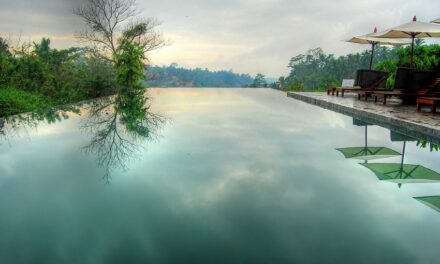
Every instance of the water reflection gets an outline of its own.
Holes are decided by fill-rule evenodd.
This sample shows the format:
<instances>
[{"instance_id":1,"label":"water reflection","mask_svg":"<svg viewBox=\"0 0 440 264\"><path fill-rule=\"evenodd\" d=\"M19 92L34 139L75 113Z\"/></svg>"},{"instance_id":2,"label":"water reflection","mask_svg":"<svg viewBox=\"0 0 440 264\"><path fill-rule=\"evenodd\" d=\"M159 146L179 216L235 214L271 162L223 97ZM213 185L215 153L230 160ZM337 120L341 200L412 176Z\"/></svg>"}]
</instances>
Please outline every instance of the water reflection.
<instances>
[{"instance_id":1,"label":"water reflection","mask_svg":"<svg viewBox=\"0 0 440 264\"><path fill-rule=\"evenodd\" d=\"M440 145L438 144L433 143L423 139L419 139L417 142L417 146L423 149L430 148L428 149L432 152L436 152L440 151Z\"/></svg>"},{"instance_id":2,"label":"water reflection","mask_svg":"<svg viewBox=\"0 0 440 264\"><path fill-rule=\"evenodd\" d=\"M152 89L153 106L174 120L159 132L167 139L140 145L149 150L136 155L142 162L130 162L128 171L122 175L117 168L112 171L114 186L103 188L104 169L97 167L95 154L86 155L78 149L89 144L96 133L80 127L89 122L89 111L82 110L81 117L71 116L68 121L48 127L42 125L38 132L30 133L32 140L10 140L14 148L1 147L0 156L0 263L192 263L196 262L225 263L438 263L439 232L433 226L440 226L440 215L412 198L435 194L435 184L409 185L399 191L394 185L378 181L374 174L333 150L337 146L364 146L364 128L352 127L348 118L299 102L293 102L276 91L223 89L217 90ZM438 168L435 156L408 143L405 162L419 163L431 168ZM368 126L368 146L385 146L400 152L402 145L389 143L388 130ZM114 108L109 106L107 113L112 116ZM126 130L122 124L117 123L118 129ZM328 126L336 120L336 127ZM413 193L417 187L424 190ZM368 177L353 177L360 174Z\"/></svg>"},{"instance_id":3,"label":"water reflection","mask_svg":"<svg viewBox=\"0 0 440 264\"><path fill-rule=\"evenodd\" d=\"M396 151L386 147L376 147L368 146L368 128L371 124L362 121L355 118L353 118L353 125L358 126L365 126L365 134L364 136L365 140L364 146L360 147L337 148L337 150L341 152L347 159L357 159L364 160L364 163L368 163L369 160L380 159L392 157L402 155Z\"/></svg>"},{"instance_id":4,"label":"water reflection","mask_svg":"<svg viewBox=\"0 0 440 264\"><path fill-rule=\"evenodd\" d=\"M146 96L139 98L129 98L119 94L118 96L94 101L89 107L89 114L82 126L82 130L92 135L91 139L89 144L82 149L87 153L95 155L97 159L98 164L105 169L103 179L109 184L111 177L111 171L116 168L127 169L127 164L139 154L142 149L141 145L143 141L150 141L158 138L157 130L166 122L164 117L151 111L150 99Z\"/></svg>"},{"instance_id":5,"label":"water reflection","mask_svg":"<svg viewBox=\"0 0 440 264\"><path fill-rule=\"evenodd\" d=\"M372 171L380 180L385 181L389 181L397 183L400 188L403 184L408 183L419 183L436 182L440 181L440 174L425 167L420 165L406 164L404 163L405 159L406 146L408 141L417 141L417 140L402 134L390 130L390 137L392 142L403 142L403 145L401 161L400 163L386 163L364 164L362 165L364 166Z\"/></svg>"},{"instance_id":6,"label":"water reflection","mask_svg":"<svg viewBox=\"0 0 440 264\"><path fill-rule=\"evenodd\" d=\"M158 132L160 128L165 122L164 117L151 111L151 107L150 98L145 94L133 96L126 96L120 94L116 96L104 98L92 101L86 104L81 104L66 106L8 117L0 120L0 145L4 142L10 142L10 138L25 136L29 137L29 130L35 130L44 122L50 125L68 120L73 115L84 115L81 122L80 130L84 131L86 136L90 136L89 142L81 148L85 153L96 158L98 165L105 170L103 178L109 184L112 170L119 168L126 170L129 162L141 153L143 142L154 140L158 138Z\"/></svg>"},{"instance_id":7,"label":"water reflection","mask_svg":"<svg viewBox=\"0 0 440 264\"><path fill-rule=\"evenodd\" d=\"M428 196L424 197L415 197L415 199L421 202L431 208L439 212L440 214L440 196Z\"/></svg>"},{"instance_id":8,"label":"water reflection","mask_svg":"<svg viewBox=\"0 0 440 264\"><path fill-rule=\"evenodd\" d=\"M0 118L0 146L2 142L8 142L10 138L11 138L25 134L27 135L29 129L36 129L41 122L45 122L50 125L67 120L70 117L69 114L79 114L80 112L81 104L76 104L78 105L61 106L43 110L6 117Z\"/></svg>"},{"instance_id":9,"label":"water reflection","mask_svg":"<svg viewBox=\"0 0 440 264\"><path fill-rule=\"evenodd\" d=\"M439 149L438 145L423 139L418 139L390 130L390 142L402 142L402 154L394 150L384 147L368 147L368 126L375 125L353 118L353 125L358 126L365 126L365 143L364 147L360 147L338 148L337 150L341 152L347 159L360 159L366 161L361 165L373 172L380 181L387 181L397 183L400 189L403 184L416 183L431 183L440 182L440 173L419 164L409 164L405 163L405 158L407 142L417 142L417 146L421 148L429 148L431 152ZM427 196L425 197L416 197L415 199L440 212L440 196ZM382 162L368 163L369 160L378 160L401 155L400 163L388 163Z\"/></svg>"}]
</instances>

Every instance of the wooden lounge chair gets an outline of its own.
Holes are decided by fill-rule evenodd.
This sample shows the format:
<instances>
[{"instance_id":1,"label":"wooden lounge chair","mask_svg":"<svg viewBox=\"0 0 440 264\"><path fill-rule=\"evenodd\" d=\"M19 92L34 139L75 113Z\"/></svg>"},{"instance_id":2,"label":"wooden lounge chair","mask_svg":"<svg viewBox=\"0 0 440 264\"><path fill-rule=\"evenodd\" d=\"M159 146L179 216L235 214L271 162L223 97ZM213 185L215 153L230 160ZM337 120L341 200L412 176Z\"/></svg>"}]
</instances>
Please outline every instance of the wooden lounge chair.
<instances>
[{"instance_id":1,"label":"wooden lounge chair","mask_svg":"<svg viewBox=\"0 0 440 264\"><path fill-rule=\"evenodd\" d=\"M391 91L379 91L373 93L374 101L377 102L379 98L383 98L383 104L386 105L389 98L394 97L402 98L404 104L411 104L416 103L418 97L436 97L435 89L440 85L440 77L432 77L435 76L434 72L428 71L415 71L411 73L411 81L408 89L400 90L402 89Z\"/></svg>"},{"instance_id":2,"label":"wooden lounge chair","mask_svg":"<svg viewBox=\"0 0 440 264\"><path fill-rule=\"evenodd\" d=\"M376 83L372 84L372 89L368 89L368 88L357 91L356 92L358 96L358 100L361 100L361 98L364 98L366 102L370 96L371 97L373 93L381 91L390 91L386 89L385 88L386 81L388 77L387 76L383 76L383 77L377 80Z\"/></svg>"},{"instance_id":3,"label":"wooden lounge chair","mask_svg":"<svg viewBox=\"0 0 440 264\"><path fill-rule=\"evenodd\" d=\"M384 87L388 77L388 73L380 71L370 70L358 70L354 88L336 88L336 95L338 96L340 91L342 98L346 92L350 92L357 93L361 91L368 90L376 89L379 87Z\"/></svg>"},{"instance_id":4,"label":"wooden lounge chair","mask_svg":"<svg viewBox=\"0 0 440 264\"><path fill-rule=\"evenodd\" d=\"M436 109L440 104L440 97L420 97L416 99L417 106L417 110L420 111L423 105L429 105L431 108L431 113L436 113Z\"/></svg>"},{"instance_id":5,"label":"wooden lounge chair","mask_svg":"<svg viewBox=\"0 0 440 264\"><path fill-rule=\"evenodd\" d=\"M341 87L333 87L328 89L327 92L328 95L335 95L338 89L358 89L361 87L356 88L354 87L355 81L354 79L343 79ZM339 91L338 94L336 95L339 95Z\"/></svg>"},{"instance_id":6,"label":"wooden lounge chair","mask_svg":"<svg viewBox=\"0 0 440 264\"><path fill-rule=\"evenodd\" d=\"M409 103L414 102L416 102L417 98L422 97L433 97L431 92L433 88L427 88L423 89L418 89L418 90L414 92L394 91L387 92L385 91L375 92L373 95L375 99L375 103L379 102L378 101L378 97L383 99L383 104L386 105L387 103L387 99L394 97L402 98L405 105L405 102ZM440 80L437 80L437 86L440 82Z\"/></svg>"},{"instance_id":7,"label":"wooden lounge chair","mask_svg":"<svg viewBox=\"0 0 440 264\"><path fill-rule=\"evenodd\" d=\"M394 85L392 89L388 90L373 91L369 96L373 96L375 98L375 102L377 102L379 98L383 96L388 96L384 94L388 94L392 96L394 94L399 95L403 92L401 91L406 91L410 90L411 79L411 75L412 69L403 67L399 67L396 72L395 80Z\"/></svg>"}]
</instances>

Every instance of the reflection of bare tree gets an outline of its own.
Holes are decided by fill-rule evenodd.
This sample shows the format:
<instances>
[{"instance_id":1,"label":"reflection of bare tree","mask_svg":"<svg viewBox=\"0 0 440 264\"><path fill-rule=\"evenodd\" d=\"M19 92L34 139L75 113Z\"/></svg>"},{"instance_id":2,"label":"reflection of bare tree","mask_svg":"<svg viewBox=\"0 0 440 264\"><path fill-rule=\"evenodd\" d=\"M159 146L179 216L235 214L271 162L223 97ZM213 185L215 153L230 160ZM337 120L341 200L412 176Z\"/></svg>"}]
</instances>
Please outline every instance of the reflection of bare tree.
<instances>
[{"instance_id":1,"label":"reflection of bare tree","mask_svg":"<svg viewBox=\"0 0 440 264\"><path fill-rule=\"evenodd\" d=\"M111 177L111 171L116 168L127 169L128 162L134 158L140 151L142 142L157 139L157 132L165 120L162 116L152 113L147 99L144 100L141 108L131 104L121 104L121 94L116 97L103 99L96 101L90 105L90 114L83 126L84 130L92 134L91 142L83 148L87 153L92 154L97 156L98 164L106 170L103 179L109 184Z\"/></svg>"}]
</instances>

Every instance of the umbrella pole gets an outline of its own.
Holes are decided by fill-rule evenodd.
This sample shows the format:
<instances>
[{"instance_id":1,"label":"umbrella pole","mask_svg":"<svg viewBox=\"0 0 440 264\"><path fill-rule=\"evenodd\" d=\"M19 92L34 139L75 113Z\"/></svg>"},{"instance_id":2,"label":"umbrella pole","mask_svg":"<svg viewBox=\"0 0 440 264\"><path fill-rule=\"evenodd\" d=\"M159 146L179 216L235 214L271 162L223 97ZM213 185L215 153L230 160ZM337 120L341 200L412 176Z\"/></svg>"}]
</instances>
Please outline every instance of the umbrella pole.
<instances>
[{"instance_id":1,"label":"umbrella pole","mask_svg":"<svg viewBox=\"0 0 440 264\"><path fill-rule=\"evenodd\" d=\"M405 154L406 148L406 139L404 142L402 154L401 165L401 169L403 172L403 166Z\"/></svg>"},{"instance_id":2,"label":"umbrella pole","mask_svg":"<svg viewBox=\"0 0 440 264\"><path fill-rule=\"evenodd\" d=\"M404 142L403 149L402 153L401 166L399 173L399 176L398 176L401 180L403 177L402 178L403 174L403 167L404 159L406 148L406 139ZM400 188L402 187L402 183L399 183L398 186Z\"/></svg>"},{"instance_id":3,"label":"umbrella pole","mask_svg":"<svg viewBox=\"0 0 440 264\"><path fill-rule=\"evenodd\" d=\"M411 35L412 39L411 52L410 64L410 68L413 68L413 64L414 52L415 39L415 35Z\"/></svg>"},{"instance_id":4,"label":"umbrella pole","mask_svg":"<svg viewBox=\"0 0 440 264\"><path fill-rule=\"evenodd\" d=\"M368 137L367 139L368 126L365 126L365 146L367 149L368 145Z\"/></svg>"},{"instance_id":5,"label":"umbrella pole","mask_svg":"<svg viewBox=\"0 0 440 264\"><path fill-rule=\"evenodd\" d=\"M372 48L370 62L369 66L369 70L373 69L372 68L374 57L374 55L376 43L372 43Z\"/></svg>"},{"instance_id":6,"label":"umbrella pole","mask_svg":"<svg viewBox=\"0 0 440 264\"><path fill-rule=\"evenodd\" d=\"M368 139L367 137L368 127L366 124L365 129L365 148L368 155ZM365 164L369 163L367 162L369 161L365 160Z\"/></svg>"}]
</instances>

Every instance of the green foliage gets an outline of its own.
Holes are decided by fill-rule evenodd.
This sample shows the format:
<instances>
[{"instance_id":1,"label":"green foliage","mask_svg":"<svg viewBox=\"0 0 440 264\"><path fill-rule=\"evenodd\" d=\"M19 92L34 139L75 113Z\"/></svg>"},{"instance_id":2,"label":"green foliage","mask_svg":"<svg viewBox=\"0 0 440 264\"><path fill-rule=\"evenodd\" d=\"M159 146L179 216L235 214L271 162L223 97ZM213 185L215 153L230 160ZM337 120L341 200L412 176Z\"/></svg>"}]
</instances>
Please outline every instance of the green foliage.
<instances>
[{"instance_id":1,"label":"green foliage","mask_svg":"<svg viewBox=\"0 0 440 264\"><path fill-rule=\"evenodd\" d=\"M79 86L85 88L82 91L82 96L86 98L97 98L110 95L115 94L117 90L116 87L115 72L114 67L109 61L99 57L91 56L83 56L77 60L75 67L78 67L79 72L82 77L79 80Z\"/></svg>"},{"instance_id":2,"label":"green foliage","mask_svg":"<svg viewBox=\"0 0 440 264\"><path fill-rule=\"evenodd\" d=\"M384 71L390 73L390 75L387 80L386 85L387 88L392 89L392 88L394 85L395 75L398 67L399 59L394 59L390 60L387 60L381 61L376 64L374 68L376 70Z\"/></svg>"},{"instance_id":3,"label":"green foliage","mask_svg":"<svg viewBox=\"0 0 440 264\"><path fill-rule=\"evenodd\" d=\"M246 86L246 87L257 88L261 88L268 87L268 85L265 76L263 74L259 73L260 74L257 74L252 83Z\"/></svg>"},{"instance_id":4,"label":"green foliage","mask_svg":"<svg viewBox=\"0 0 440 264\"><path fill-rule=\"evenodd\" d=\"M431 142L425 141L427 140L420 139L419 141L418 139L417 146L420 148L424 149L429 148L430 151L432 152L436 152L440 151L440 145L435 144Z\"/></svg>"},{"instance_id":5,"label":"green foliage","mask_svg":"<svg viewBox=\"0 0 440 264\"><path fill-rule=\"evenodd\" d=\"M148 69L149 85L153 87L240 87L252 83L252 76L245 74L237 74L230 71L210 71L207 69L195 68L197 69L186 69L179 67L174 63L166 67L153 66Z\"/></svg>"},{"instance_id":6,"label":"green foliage","mask_svg":"<svg viewBox=\"0 0 440 264\"><path fill-rule=\"evenodd\" d=\"M22 91L27 93L10 93L18 96L26 94L40 95L44 98L48 98L51 105L59 105L97 97L104 96L116 93L116 87L114 70L114 66L107 61L103 59L87 56L84 49L74 48L59 50L50 48L50 39L44 39L39 43L28 44L14 49L11 49L4 40L0 38L0 85L12 91ZM16 104L11 97L7 97L11 102L6 106L12 109L3 108L0 112L0 116L28 111L30 108L26 107L26 104ZM23 106L21 110L18 107Z\"/></svg>"},{"instance_id":7,"label":"green foliage","mask_svg":"<svg viewBox=\"0 0 440 264\"><path fill-rule=\"evenodd\" d=\"M306 54L302 54L292 58L289 63L289 67L291 68L291 72L287 79L285 87L299 86L295 83L303 83L306 91L324 90L329 87L340 85L342 79L354 78L356 71L363 68L368 68L371 52L372 51L365 51L361 53L350 54L336 58L334 55L326 55L321 48L317 48L308 51ZM393 50L383 47L379 47L376 49L375 60L391 59L395 56L392 51Z\"/></svg>"},{"instance_id":8,"label":"green foliage","mask_svg":"<svg viewBox=\"0 0 440 264\"><path fill-rule=\"evenodd\" d=\"M376 63L375 68L377 70L385 71L390 73L390 76L387 81L387 88L392 88L394 85L396 71L398 67L410 67L410 61L411 47L406 47L402 48L396 49L395 48L396 58L391 60L384 60ZM416 46L414 50L413 66L415 69L426 70L431 70L435 68L440 62L440 45L436 45L422 46Z\"/></svg>"},{"instance_id":9,"label":"green foliage","mask_svg":"<svg viewBox=\"0 0 440 264\"><path fill-rule=\"evenodd\" d=\"M148 128L143 125L143 121L147 118L146 99L144 95L146 87L142 82L145 78L143 59L144 52L143 48L136 44L126 41L119 46L120 52L115 57L117 71L116 76L116 80L119 90L115 105L116 112L120 113L120 122L125 125L128 132L130 132L147 137L149 132Z\"/></svg>"},{"instance_id":10,"label":"green foliage","mask_svg":"<svg viewBox=\"0 0 440 264\"><path fill-rule=\"evenodd\" d=\"M119 48L122 51L117 55L115 56L116 66L116 81L119 86L120 92L124 93L135 93L140 91L142 92L145 88L141 81L145 78L143 59L144 52L143 48L131 42L123 42Z\"/></svg>"},{"instance_id":11,"label":"green foliage","mask_svg":"<svg viewBox=\"0 0 440 264\"><path fill-rule=\"evenodd\" d=\"M9 50L9 45L7 41L1 37L0 38L0 56L2 55L6 56L10 56L11 54Z\"/></svg>"},{"instance_id":12,"label":"green foliage","mask_svg":"<svg viewBox=\"0 0 440 264\"><path fill-rule=\"evenodd\" d=\"M414 52L413 67L417 69L432 69L439 63L440 57L440 45L436 45L422 46L415 46ZM411 47L406 47L397 50L396 52L398 56L398 65L403 66L410 67L410 63Z\"/></svg>"},{"instance_id":13,"label":"green foliage","mask_svg":"<svg viewBox=\"0 0 440 264\"><path fill-rule=\"evenodd\" d=\"M48 98L40 94L32 92L25 91L9 88L0 88L0 113L5 116L11 115L23 112L27 112L34 111L40 109L46 109L52 106L53 102Z\"/></svg>"},{"instance_id":14,"label":"green foliage","mask_svg":"<svg viewBox=\"0 0 440 264\"><path fill-rule=\"evenodd\" d=\"M292 91L301 92L305 91L304 83L297 81L295 81L291 83L287 86L284 86L283 89L285 91Z\"/></svg>"},{"instance_id":15,"label":"green foliage","mask_svg":"<svg viewBox=\"0 0 440 264\"><path fill-rule=\"evenodd\" d=\"M310 50L305 54L301 54L292 58L289 63L291 70L290 74L270 86L280 89L292 91L321 91L333 86L340 86L342 79L354 79L357 70L368 68L371 55L371 51L367 50L361 53L349 54L337 58L333 55L324 53L322 49L319 48ZM393 87L397 67L409 67L411 47L404 47L390 48L379 46L376 50L374 57L375 65L374 69L386 71L390 73L390 77L387 81L387 87ZM415 48L414 67L418 69L432 69L439 64L440 55L440 45L433 45L425 46L420 40Z\"/></svg>"}]
</instances>

